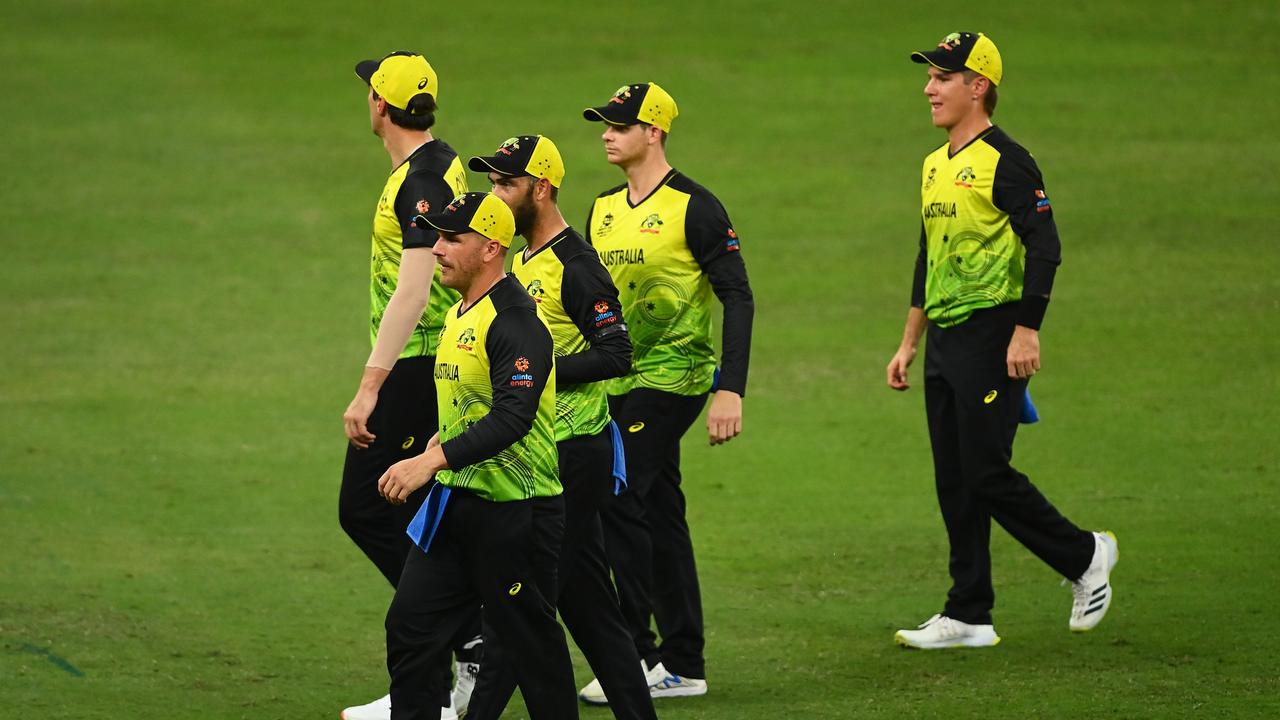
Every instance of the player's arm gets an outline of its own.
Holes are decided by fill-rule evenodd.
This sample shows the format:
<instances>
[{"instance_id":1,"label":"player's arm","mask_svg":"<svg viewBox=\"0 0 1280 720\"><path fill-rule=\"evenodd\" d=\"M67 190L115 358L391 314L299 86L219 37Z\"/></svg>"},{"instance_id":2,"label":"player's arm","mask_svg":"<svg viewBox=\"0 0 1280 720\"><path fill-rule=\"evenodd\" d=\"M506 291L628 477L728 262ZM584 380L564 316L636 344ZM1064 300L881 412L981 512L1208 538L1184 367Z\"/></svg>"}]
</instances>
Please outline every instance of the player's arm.
<instances>
[{"instance_id":1,"label":"player's arm","mask_svg":"<svg viewBox=\"0 0 1280 720\"><path fill-rule=\"evenodd\" d=\"M919 342L927 326L927 321L924 311L927 257L926 234L922 221L918 252L913 275L911 303L899 348L886 368L887 384L896 391L909 389L908 370L917 353Z\"/></svg>"},{"instance_id":2,"label":"player's arm","mask_svg":"<svg viewBox=\"0 0 1280 720\"><path fill-rule=\"evenodd\" d=\"M632 346L623 317L617 289L607 271L593 252L583 252L564 264L561 300L565 310L589 345L588 350L556 358L557 382L563 385L595 382L624 375L630 370Z\"/></svg>"},{"instance_id":3,"label":"player's arm","mask_svg":"<svg viewBox=\"0 0 1280 720\"><path fill-rule=\"evenodd\" d=\"M492 390L492 404L488 414L460 435L442 444L442 451L450 468L461 468L495 456L528 434L533 424L541 397L553 367L553 344L547 328L531 310L512 308L499 313L489 328L485 346L490 362Z\"/></svg>"},{"instance_id":4,"label":"player's arm","mask_svg":"<svg viewBox=\"0 0 1280 720\"><path fill-rule=\"evenodd\" d=\"M722 444L742 432L742 401L746 389L754 309L754 301L740 247L740 242L722 205L709 194L697 193L691 197L686 216L686 238L692 253L708 277L713 290L723 306L722 355L718 389L712 399L707 419L709 440L712 445Z\"/></svg>"},{"instance_id":5,"label":"player's arm","mask_svg":"<svg viewBox=\"0 0 1280 720\"><path fill-rule=\"evenodd\" d=\"M436 261L430 249L438 235L429 226L415 220L420 215L419 203L424 202L433 207L443 207L451 198L446 184L439 178L424 178L412 175L406 178L399 191L393 207L401 226L403 249L396 287L383 314L372 351L366 362L356 394L344 415L345 430L350 442L358 448L367 448L377 437L367 429L368 419L376 406L378 393L422 316L429 300Z\"/></svg>"},{"instance_id":6,"label":"player's arm","mask_svg":"<svg viewBox=\"0 0 1280 720\"><path fill-rule=\"evenodd\" d=\"M1033 159L1025 150L1016 147L1002 153L997 165L993 185L993 202L996 207L1009 215L1011 226L1026 248L1023 293L1019 306L1015 329L1010 341L1006 359L1009 378L1028 378L1040 369L1039 330L1046 312L1057 268L1061 261L1061 245L1049 200L1045 193L1041 174Z\"/></svg>"}]
</instances>

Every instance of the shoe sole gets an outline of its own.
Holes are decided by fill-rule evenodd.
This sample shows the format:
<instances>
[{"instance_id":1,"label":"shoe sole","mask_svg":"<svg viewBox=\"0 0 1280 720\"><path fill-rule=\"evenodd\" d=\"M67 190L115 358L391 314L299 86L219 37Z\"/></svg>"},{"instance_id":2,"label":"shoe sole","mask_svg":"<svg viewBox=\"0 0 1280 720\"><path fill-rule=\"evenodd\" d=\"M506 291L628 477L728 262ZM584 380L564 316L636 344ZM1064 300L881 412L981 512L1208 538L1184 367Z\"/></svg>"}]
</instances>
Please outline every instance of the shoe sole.
<instances>
[{"instance_id":1,"label":"shoe sole","mask_svg":"<svg viewBox=\"0 0 1280 720\"><path fill-rule=\"evenodd\" d=\"M578 698L582 703L590 706L601 707L609 705L607 698L595 699L579 694Z\"/></svg>"},{"instance_id":2,"label":"shoe sole","mask_svg":"<svg viewBox=\"0 0 1280 720\"><path fill-rule=\"evenodd\" d=\"M1112 555L1109 560L1107 583L1109 590L1107 600L1103 607L1099 612L1097 620L1093 625L1086 627L1070 627L1070 632L1081 634L1089 632L1096 628L1105 617L1114 599L1115 592L1110 580L1110 574L1118 562L1119 554L1117 536L1111 531L1107 530L1099 533L1109 538L1111 542Z\"/></svg>"},{"instance_id":3,"label":"shoe sole","mask_svg":"<svg viewBox=\"0 0 1280 720\"><path fill-rule=\"evenodd\" d=\"M993 647L997 645L1001 642L1000 636L996 635L991 642L979 641L972 642L968 641L962 641L953 643L930 645L924 645L914 644L905 638L899 633L895 633L894 640L896 644L907 649L930 650L960 648L958 649L968 648L977 649L975 648Z\"/></svg>"},{"instance_id":4,"label":"shoe sole","mask_svg":"<svg viewBox=\"0 0 1280 720\"><path fill-rule=\"evenodd\" d=\"M678 688L666 689L659 691L651 691L650 696L654 699L703 696L707 694L707 688Z\"/></svg>"}]
</instances>

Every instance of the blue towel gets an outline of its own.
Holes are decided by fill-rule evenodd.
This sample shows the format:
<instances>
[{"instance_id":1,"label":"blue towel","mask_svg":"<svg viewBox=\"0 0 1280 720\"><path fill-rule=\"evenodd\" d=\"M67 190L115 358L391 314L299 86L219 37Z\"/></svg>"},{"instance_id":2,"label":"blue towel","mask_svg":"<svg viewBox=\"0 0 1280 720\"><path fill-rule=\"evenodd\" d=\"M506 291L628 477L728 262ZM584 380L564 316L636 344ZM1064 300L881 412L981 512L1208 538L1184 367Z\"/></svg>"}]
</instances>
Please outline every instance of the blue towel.
<instances>
[{"instance_id":1,"label":"blue towel","mask_svg":"<svg viewBox=\"0 0 1280 720\"><path fill-rule=\"evenodd\" d=\"M616 423L612 419L609 424L614 456L612 474L615 480L615 497L628 487L627 479L625 455L621 433Z\"/></svg>"},{"instance_id":2,"label":"blue towel","mask_svg":"<svg viewBox=\"0 0 1280 720\"><path fill-rule=\"evenodd\" d=\"M1040 420L1038 412L1032 400L1028 387L1025 391L1021 411L1019 422L1022 424L1034 424Z\"/></svg>"},{"instance_id":3,"label":"blue towel","mask_svg":"<svg viewBox=\"0 0 1280 720\"><path fill-rule=\"evenodd\" d=\"M438 482L433 482L426 498L407 528L406 532L416 546L422 549L424 553L428 551L441 522L448 501L451 494L451 488L445 486Z\"/></svg>"}]
</instances>

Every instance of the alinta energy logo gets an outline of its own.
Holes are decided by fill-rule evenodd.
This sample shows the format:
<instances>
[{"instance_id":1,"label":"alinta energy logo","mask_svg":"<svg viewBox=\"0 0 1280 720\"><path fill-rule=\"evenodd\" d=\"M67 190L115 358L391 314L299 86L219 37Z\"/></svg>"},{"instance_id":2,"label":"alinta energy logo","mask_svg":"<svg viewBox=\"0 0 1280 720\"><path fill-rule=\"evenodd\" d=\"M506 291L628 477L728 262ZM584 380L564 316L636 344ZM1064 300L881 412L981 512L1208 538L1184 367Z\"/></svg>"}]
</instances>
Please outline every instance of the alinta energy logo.
<instances>
[{"instance_id":1,"label":"alinta energy logo","mask_svg":"<svg viewBox=\"0 0 1280 720\"><path fill-rule=\"evenodd\" d=\"M457 348L469 352L473 352L476 336L473 328L467 328L459 335L457 343Z\"/></svg>"},{"instance_id":2,"label":"alinta energy logo","mask_svg":"<svg viewBox=\"0 0 1280 720\"><path fill-rule=\"evenodd\" d=\"M661 228L664 224L658 213L652 213L642 221L640 232L650 234L659 234Z\"/></svg>"},{"instance_id":3,"label":"alinta energy logo","mask_svg":"<svg viewBox=\"0 0 1280 720\"><path fill-rule=\"evenodd\" d=\"M973 188L973 183L977 176L971 167L966 166L957 173L955 180L955 185L960 187Z\"/></svg>"},{"instance_id":4,"label":"alinta energy logo","mask_svg":"<svg viewBox=\"0 0 1280 720\"><path fill-rule=\"evenodd\" d=\"M511 387L517 387L532 388L534 385L534 379L532 375L528 373L530 366L530 361L525 357L520 357L515 360L514 366L516 373L511 376Z\"/></svg>"}]
</instances>

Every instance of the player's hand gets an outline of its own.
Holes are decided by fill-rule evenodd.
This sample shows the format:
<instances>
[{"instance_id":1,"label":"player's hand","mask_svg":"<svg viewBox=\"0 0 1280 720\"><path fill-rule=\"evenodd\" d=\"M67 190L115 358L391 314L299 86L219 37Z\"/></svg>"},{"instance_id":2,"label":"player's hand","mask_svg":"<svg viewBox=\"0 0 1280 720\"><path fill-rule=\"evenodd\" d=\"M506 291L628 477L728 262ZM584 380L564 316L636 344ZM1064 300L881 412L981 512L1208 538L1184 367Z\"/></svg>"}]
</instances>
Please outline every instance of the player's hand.
<instances>
[{"instance_id":1,"label":"player's hand","mask_svg":"<svg viewBox=\"0 0 1280 720\"><path fill-rule=\"evenodd\" d=\"M435 475L425 458L425 453L393 464L380 478L378 484L379 493L389 502L394 505L403 504L412 493L427 484Z\"/></svg>"},{"instance_id":2,"label":"player's hand","mask_svg":"<svg viewBox=\"0 0 1280 720\"><path fill-rule=\"evenodd\" d=\"M718 445L728 441L740 434L742 430L742 397L735 392L727 390L719 390L713 396L707 418L707 424L710 445Z\"/></svg>"},{"instance_id":3,"label":"player's hand","mask_svg":"<svg viewBox=\"0 0 1280 720\"><path fill-rule=\"evenodd\" d=\"M1008 376L1015 379L1028 379L1040 369L1040 350L1037 330L1018 325L1015 328L1008 347L1006 360Z\"/></svg>"},{"instance_id":4,"label":"player's hand","mask_svg":"<svg viewBox=\"0 0 1280 720\"><path fill-rule=\"evenodd\" d=\"M377 437L367 429L368 420L377 403L377 393L368 391L362 386L351 402L343 416L346 435L353 446L365 450Z\"/></svg>"},{"instance_id":5,"label":"player's hand","mask_svg":"<svg viewBox=\"0 0 1280 720\"><path fill-rule=\"evenodd\" d=\"M917 347L904 346L899 348L886 368L886 378L888 386L894 390L903 391L910 387L908 380L908 369L917 354Z\"/></svg>"}]
</instances>

